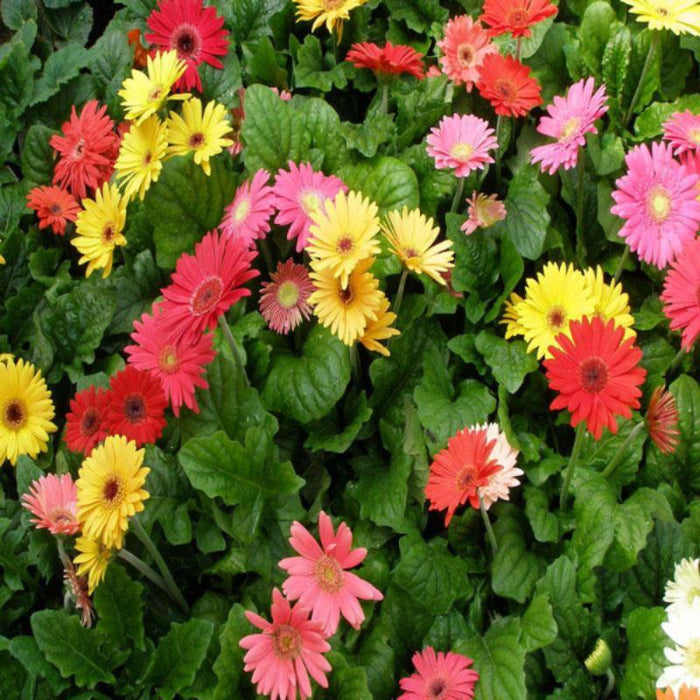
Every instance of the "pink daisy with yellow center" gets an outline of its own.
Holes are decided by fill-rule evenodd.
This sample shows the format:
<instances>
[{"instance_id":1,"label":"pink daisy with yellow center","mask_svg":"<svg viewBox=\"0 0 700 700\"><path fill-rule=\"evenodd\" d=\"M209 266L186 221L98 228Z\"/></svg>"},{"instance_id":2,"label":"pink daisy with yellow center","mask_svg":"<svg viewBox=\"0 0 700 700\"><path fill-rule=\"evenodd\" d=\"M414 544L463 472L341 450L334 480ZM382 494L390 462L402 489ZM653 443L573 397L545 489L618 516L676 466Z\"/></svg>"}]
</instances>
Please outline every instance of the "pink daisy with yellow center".
<instances>
[{"instance_id":1,"label":"pink daisy with yellow center","mask_svg":"<svg viewBox=\"0 0 700 700\"><path fill-rule=\"evenodd\" d=\"M22 498L22 505L35 516L31 521L38 529L48 529L53 535L73 535L80 531L80 524L77 519L76 510L77 493L75 484L69 474L58 475L48 474L32 482L29 488L29 492L24 494Z\"/></svg>"},{"instance_id":2,"label":"pink daisy with yellow center","mask_svg":"<svg viewBox=\"0 0 700 700\"><path fill-rule=\"evenodd\" d=\"M506 209L504 203L497 198L497 195L487 195L473 191L471 199L465 200L468 205L467 218L460 228L466 235L470 235L475 232L478 228L488 228L506 217Z\"/></svg>"},{"instance_id":3,"label":"pink daisy with yellow center","mask_svg":"<svg viewBox=\"0 0 700 700\"><path fill-rule=\"evenodd\" d=\"M251 180L244 183L238 187L233 200L226 208L224 216L220 225L220 229L224 235L239 240L248 248L252 247L256 239L263 238L270 229L270 219L275 209L275 196L272 189L268 184L269 174L263 169L259 169Z\"/></svg>"},{"instance_id":4,"label":"pink daisy with yellow center","mask_svg":"<svg viewBox=\"0 0 700 700\"><path fill-rule=\"evenodd\" d=\"M315 288L304 265L296 264L293 260L289 259L283 263L279 261L276 272L270 274L271 282L262 282L262 291L260 297L260 311L271 329L280 334L286 335L300 324L302 319L308 320L311 314L311 308L307 300Z\"/></svg>"},{"instance_id":5,"label":"pink daisy with yellow center","mask_svg":"<svg viewBox=\"0 0 700 700\"><path fill-rule=\"evenodd\" d=\"M687 110L679 113L675 113L663 124L664 132L664 140L668 141L674 149L674 154L679 155L688 151L696 151L700 149L700 116Z\"/></svg>"},{"instance_id":6,"label":"pink daisy with yellow center","mask_svg":"<svg viewBox=\"0 0 700 700\"><path fill-rule=\"evenodd\" d=\"M479 679L479 674L469 667L474 662L465 656L451 652L436 652L432 647L428 646L421 652L416 652L411 659L417 672L399 681L403 694L399 696L397 700L468 700L474 697L474 687Z\"/></svg>"}]
</instances>

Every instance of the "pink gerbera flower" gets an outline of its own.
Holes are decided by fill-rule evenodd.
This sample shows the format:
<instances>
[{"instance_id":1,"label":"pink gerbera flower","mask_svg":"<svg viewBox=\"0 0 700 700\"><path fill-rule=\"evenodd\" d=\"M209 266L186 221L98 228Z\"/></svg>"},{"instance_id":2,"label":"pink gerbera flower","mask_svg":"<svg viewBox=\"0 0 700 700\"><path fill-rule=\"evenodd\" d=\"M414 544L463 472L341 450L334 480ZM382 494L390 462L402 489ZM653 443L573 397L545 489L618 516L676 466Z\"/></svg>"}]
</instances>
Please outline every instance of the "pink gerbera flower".
<instances>
[{"instance_id":1,"label":"pink gerbera flower","mask_svg":"<svg viewBox=\"0 0 700 700\"><path fill-rule=\"evenodd\" d=\"M289 258L285 263L279 262L275 273L271 273L271 282L262 282L262 291L260 297L260 311L271 329L276 332L285 335L296 328L303 319L308 320L312 310L308 303L308 299L314 289L307 270L303 265L297 264Z\"/></svg>"},{"instance_id":2,"label":"pink gerbera flower","mask_svg":"<svg viewBox=\"0 0 700 700\"><path fill-rule=\"evenodd\" d=\"M468 205L467 218L460 228L466 235L470 235L479 228L488 228L506 217L506 209L504 203L497 198L497 195L487 195L473 191L471 199L465 200Z\"/></svg>"},{"instance_id":3,"label":"pink gerbera flower","mask_svg":"<svg viewBox=\"0 0 700 700\"><path fill-rule=\"evenodd\" d=\"M695 238L684 246L681 253L675 261L671 264L671 268L666 277L661 299L664 303L664 313L669 318L671 330L682 330L682 347L689 351L700 334L700 238Z\"/></svg>"},{"instance_id":4,"label":"pink gerbera flower","mask_svg":"<svg viewBox=\"0 0 700 700\"><path fill-rule=\"evenodd\" d=\"M274 222L281 226L289 225L287 236L288 240L296 239L296 251L300 252L305 249L309 236L309 228L313 221L310 215L321 208L326 199L334 199L339 190L347 193L347 188L341 180L333 175L327 176L321 172L316 172L308 162L297 165L289 160L288 170L279 169L274 183L273 190L275 197L274 205L278 212Z\"/></svg>"},{"instance_id":5,"label":"pink gerbera flower","mask_svg":"<svg viewBox=\"0 0 700 700\"><path fill-rule=\"evenodd\" d=\"M462 15L450 19L444 29L444 38L437 43L443 55L439 58L442 70L456 85L464 84L467 92L471 91L479 76L479 69L485 56L498 51L496 45L492 43L486 31L479 21L474 21L469 15Z\"/></svg>"},{"instance_id":6,"label":"pink gerbera flower","mask_svg":"<svg viewBox=\"0 0 700 700\"><path fill-rule=\"evenodd\" d=\"M140 321L134 321L134 332L130 335L135 344L125 347L125 351L129 357L129 363L140 370L149 372L160 380L164 391L170 402L175 416L179 416L180 407L184 404L195 413L200 412L195 396L195 388L208 389L209 385L203 376L205 372L205 365L209 364L216 357L211 334L203 333L192 336L167 330L161 303L153 306L153 315L143 314Z\"/></svg>"},{"instance_id":7,"label":"pink gerbera flower","mask_svg":"<svg viewBox=\"0 0 700 700\"><path fill-rule=\"evenodd\" d=\"M663 124L664 132L664 139L669 142L674 149L674 154L679 155L687 151L697 151L700 147L700 116L687 110L680 113L675 113Z\"/></svg>"},{"instance_id":8,"label":"pink gerbera flower","mask_svg":"<svg viewBox=\"0 0 700 700\"><path fill-rule=\"evenodd\" d=\"M312 692L309 675L323 688L328 688L326 674L332 668L323 654L331 649L319 625L309 619L309 610L298 604L292 607L276 588L272 594L271 622L250 611L245 612L248 621L263 632L243 637L238 644L247 651L244 658L246 672L253 671L252 682L257 684L256 690L260 694L271 696L272 700L296 700L298 689L301 700L311 697Z\"/></svg>"},{"instance_id":9,"label":"pink gerbera flower","mask_svg":"<svg viewBox=\"0 0 700 700\"><path fill-rule=\"evenodd\" d=\"M152 32L145 34L146 40L156 45L165 51L175 49L179 59L185 61L187 69L175 84L175 88L187 91L195 87L201 92L202 86L197 67L203 62L221 70L224 66L217 57L226 55L228 50L227 31L223 28L224 18L218 15L214 7L203 7L202 0L159 0L158 9L152 12L146 22Z\"/></svg>"},{"instance_id":10,"label":"pink gerbera flower","mask_svg":"<svg viewBox=\"0 0 700 700\"><path fill-rule=\"evenodd\" d=\"M474 697L474 687L479 678L479 674L468 667L474 662L465 656L451 652L436 652L429 646L422 652L416 652L411 659L417 672L399 681L400 687L405 691L397 700L466 700Z\"/></svg>"},{"instance_id":11,"label":"pink gerbera flower","mask_svg":"<svg viewBox=\"0 0 700 700\"><path fill-rule=\"evenodd\" d=\"M245 182L238 187L233 200L226 208L220 227L223 234L239 240L248 248L252 247L256 239L263 238L270 229L270 219L275 209L275 198L272 188L268 185L269 175L264 169L259 169L251 180Z\"/></svg>"},{"instance_id":12,"label":"pink gerbera flower","mask_svg":"<svg viewBox=\"0 0 700 700\"><path fill-rule=\"evenodd\" d=\"M690 172L673 158L671 145L653 142L651 149L645 143L635 147L626 155L627 174L616 181L616 190L611 194L616 203L611 209L612 213L626 220L619 233L642 260L661 269L676 257L685 243L693 239L700 225L700 202L696 200L698 176Z\"/></svg>"},{"instance_id":13,"label":"pink gerbera flower","mask_svg":"<svg viewBox=\"0 0 700 700\"><path fill-rule=\"evenodd\" d=\"M488 152L498 146L493 130L486 121L473 115L465 115L456 114L442 118L437 127L433 127L427 138L427 151L435 160L436 169L454 168L456 177L466 177L473 171L477 169L483 169L484 165L495 162Z\"/></svg>"},{"instance_id":14,"label":"pink gerbera flower","mask_svg":"<svg viewBox=\"0 0 700 700\"><path fill-rule=\"evenodd\" d=\"M357 630L366 617L358 600L383 600L383 594L373 586L356 575L345 570L357 566L365 559L367 552L363 547L352 550L352 532L345 523L341 523L335 534L331 519L321 510L318 522L321 546L305 527L295 521L291 527L290 544L300 556L283 559L278 563L289 575L283 585L283 591L290 600L299 599L299 604L311 609L311 619L321 625L326 636L332 636L337 629L341 615Z\"/></svg>"},{"instance_id":15,"label":"pink gerbera flower","mask_svg":"<svg viewBox=\"0 0 700 700\"><path fill-rule=\"evenodd\" d=\"M76 510L77 493L75 484L69 474L56 475L52 474L47 474L32 482L28 492L23 495L22 500L23 506L35 516L31 521L39 529L48 529L53 535L72 535L80 531L80 524L77 519Z\"/></svg>"},{"instance_id":16,"label":"pink gerbera flower","mask_svg":"<svg viewBox=\"0 0 700 700\"><path fill-rule=\"evenodd\" d=\"M498 424L494 423L486 423L476 427L486 431L486 438L488 442L493 442L490 458L500 465L501 469L491 474L486 485L479 488L478 493L482 500L485 508L488 510L492 504L498 500L509 500L509 490L521 484L518 479L524 472L515 466L519 452L510 445L505 434L500 431Z\"/></svg>"},{"instance_id":17,"label":"pink gerbera flower","mask_svg":"<svg viewBox=\"0 0 700 700\"><path fill-rule=\"evenodd\" d=\"M569 88L566 97L555 96L552 104L547 107L548 116L542 117L537 128L539 133L555 138L556 142L537 147L531 150L531 159L533 163L540 163L541 170L553 175L559 168L569 169L577 165L579 148L585 146L587 133L598 133L594 122L607 111L607 97L604 85L594 92L595 82L593 78L579 80Z\"/></svg>"},{"instance_id":18,"label":"pink gerbera flower","mask_svg":"<svg viewBox=\"0 0 700 700\"><path fill-rule=\"evenodd\" d=\"M276 96L277 95L282 101L290 101L292 98L292 93L284 89L281 90L274 86L270 88Z\"/></svg>"}]
</instances>

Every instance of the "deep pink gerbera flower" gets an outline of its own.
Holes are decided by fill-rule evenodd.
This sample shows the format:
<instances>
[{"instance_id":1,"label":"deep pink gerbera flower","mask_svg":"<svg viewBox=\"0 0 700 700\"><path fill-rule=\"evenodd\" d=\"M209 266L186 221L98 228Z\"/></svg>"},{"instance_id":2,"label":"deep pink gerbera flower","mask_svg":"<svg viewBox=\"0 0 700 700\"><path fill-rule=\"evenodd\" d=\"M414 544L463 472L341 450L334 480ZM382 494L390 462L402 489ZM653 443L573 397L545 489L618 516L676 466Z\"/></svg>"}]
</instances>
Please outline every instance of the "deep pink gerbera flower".
<instances>
[{"instance_id":1,"label":"deep pink gerbera flower","mask_svg":"<svg viewBox=\"0 0 700 700\"><path fill-rule=\"evenodd\" d=\"M700 147L700 116L687 110L680 113L675 113L663 124L664 132L663 138L673 146L675 155L679 155L687 151L697 151Z\"/></svg>"},{"instance_id":2,"label":"deep pink gerbera flower","mask_svg":"<svg viewBox=\"0 0 700 700\"><path fill-rule=\"evenodd\" d=\"M283 591L290 600L299 600L299 604L311 609L311 619L321 625L326 636L332 636L337 629L341 615L357 630L366 617L358 600L383 600L383 594L373 586L356 575L345 570L357 566L365 559L367 552L364 548L352 549L352 532L345 523L341 523L335 534L331 519L321 510L318 522L321 546L302 524L295 521L291 527L290 544L300 556L282 559L279 564L289 575L283 585Z\"/></svg>"},{"instance_id":3,"label":"deep pink gerbera flower","mask_svg":"<svg viewBox=\"0 0 700 700\"><path fill-rule=\"evenodd\" d=\"M417 672L399 681L401 689L405 691L397 700L467 700L474 697L474 687L479 678L479 674L469 667L474 661L465 656L451 652L440 652L436 653L432 647L428 646L422 652L416 652L411 659Z\"/></svg>"},{"instance_id":4,"label":"deep pink gerbera flower","mask_svg":"<svg viewBox=\"0 0 700 700\"><path fill-rule=\"evenodd\" d=\"M615 204L611 209L612 213L626 220L619 233L642 260L661 269L674 259L686 243L694 238L700 224L700 202L696 201L698 177L673 158L671 145L653 142L650 149L645 143L634 147L626 156L627 173L615 182L617 188L612 194Z\"/></svg>"},{"instance_id":5,"label":"deep pink gerbera flower","mask_svg":"<svg viewBox=\"0 0 700 700\"><path fill-rule=\"evenodd\" d=\"M263 632L243 637L238 644L247 651L244 658L246 672L253 671L252 679L258 693L282 700L296 700L298 690L301 700L311 697L312 692L309 674L322 688L328 688L326 674L332 669L324 654L331 649L318 623L309 620L309 610L298 604L292 607L277 589L273 589L270 622L250 611L245 612L248 621Z\"/></svg>"},{"instance_id":6,"label":"deep pink gerbera flower","mask_svg":"<svg viewBox=\"0 0 700 700\"><path fill-rule=\"evenodd\" d=\"M77 519L76 508L77 493L75 484L69 474L56 475L52 474L47 474L32 482L27 493L22 496L22 505L36 517L30 520L38 529L47 529L53 534L72 535L80 531L80 524Z\"/></svg>"},{"instance_id":7,"label":"deep pink gerbera flower","mask_svg":"<svg viewBox=\"0 0 700 700\"><path fill-rule=\"evenodd\" d=\"M305 249L309 236L309 227L314 223L310 215L322 207L326 199L334 199L339 190L347 193L347 188L339 178L314 171L309 162L298 165L289 160L288 170L279 169L274 183L273 192L275 196L274 205L278 212L274 222L281 226L289 225L287 236L288 240L296 239L296 251L300 252Z\"/></svg>"},{"instance_id":8,"label":"deep pink gerbera flower","mask_svg":"<svg viewBox=\"0 0 700 700\"><path fill-rule=\"evenodd\" d=\"M427 151L435 160L435 167L439 169L454 168L456 177L466 177L473 171L477 169L483 169L484 165L493 163L494 159L489 155L489 151L498 146L494 130L490 128L488 122L473 115L465 115L456 114L442 118L437 127L433 127L427 138Z\"/></svg>"},{"instance_id":9,"label":"deep pink gerbera flower","mask_svg":"<svg viewBox=\"0 0 700 700\"><path fill-rule=\"evenodd\" d=\"M175 88L187 91L195 87L201 92L202 86L197 67L203 62L221 70L224 66L217 57L226 55L228 50L227 31L223 28L224 18L218 15L214 7L203 7L202 0L160 0L157 9L152 12L146 22L152 32L145 34L146 40L156 45L165 51L175 49L179 58L187 63L187 69L175 84Z\"/></svg>"},{"instance_id":10,"label":"deep pink gerbera flower","mask_svg":"<svg viewBox=\"0 0 700 700\"><path fill-rule=\"evenodd\" d=\"M239 240L248 248L252 247L256 239L263 238L270 229L270 218L275 210L275 196L272 189L268 184L269 174L263 169L259 169L251 180L245 182L237 188L233 201L226 207L224 216L220 225L220 229L224 235Z\"/></svg>"},{"instance_id":11,"label":"deep pink gerbera flower","mask_svg":"<svg viewBox=\"0 0 700 700\"><path fill-rule=\"evenodd\" d=\"M579 80L569 88L566 97L554 96L552 104L547 107L548 116L542 117L537 128L539 133L555 138L556 142L537 147L531 150L531 159L533 163L540 163L541 171L553 174L561 167L569 169L577 165L579 148L585 146L587 133L598 133L594 122L607 111L607 97L604 85L594 92L595 82L593 78Z\"/></svg>"},{"instance_id":12,"label":"deep pink gerbera flower","mask_svg":"<svg viewBox=\"0 0 700 700\"><path fill-rule=\"evenodd\" d=\"M673 262L664 282L664 287L661 299L664 304L663 311L670 321L670 329L682 331L682 347L689 351L700 334L700 238L694 238L685 245L677 259Z\"/></svg>"},{"instance_id":13,"label":"deep pink gerbera flower","mask_svg":"<svg viewBox=\"0 0 700 700\"><path fill-rule=\"evenodd\" d=\"M311 314L311 308L308 302L308 298L314 290L314 286L305 267L289 259L283 263L279 262L275 273L271 273L271 282L262 282L262 289L260 297L260 311L271 329L276 332L285 335L296 328L303 319L308 320Z\"/></svg>"}]
</instances>

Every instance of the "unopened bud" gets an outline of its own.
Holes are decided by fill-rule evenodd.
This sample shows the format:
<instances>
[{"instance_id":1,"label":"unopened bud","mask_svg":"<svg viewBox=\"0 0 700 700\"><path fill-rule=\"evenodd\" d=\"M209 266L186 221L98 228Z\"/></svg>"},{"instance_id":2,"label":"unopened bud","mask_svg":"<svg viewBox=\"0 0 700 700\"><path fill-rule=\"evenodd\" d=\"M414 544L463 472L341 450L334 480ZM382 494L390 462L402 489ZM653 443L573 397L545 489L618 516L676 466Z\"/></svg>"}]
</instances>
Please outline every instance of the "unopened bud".
<instances>
[{"instance_id":1,"label":"unopened bud","mask_svg":"<svg viewBox=\"0 0 700 700\"><path fill-rule=\"evenodd\" d=\"M588 671L595 676L600 676L605 675L608 670L611 666L612 658L610 647L604 639L599 638L594 649L587 658L584 663Z\"/></svg>"}]
</instances>

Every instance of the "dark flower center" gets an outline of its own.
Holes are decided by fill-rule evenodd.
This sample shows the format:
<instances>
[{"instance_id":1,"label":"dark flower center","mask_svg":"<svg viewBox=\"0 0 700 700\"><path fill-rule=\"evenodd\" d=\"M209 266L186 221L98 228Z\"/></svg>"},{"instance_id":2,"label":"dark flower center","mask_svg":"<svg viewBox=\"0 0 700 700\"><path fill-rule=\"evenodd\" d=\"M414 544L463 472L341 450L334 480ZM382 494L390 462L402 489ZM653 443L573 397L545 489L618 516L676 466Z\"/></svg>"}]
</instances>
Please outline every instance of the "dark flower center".
<instances>
[{"instance_id":1,"label":"dark flower center","mask_svg":"<svg viewBox=\"0 0 700 700\"><path fill-rule=\"evenodd\" d=\"M446 692L448 689L448 685L444 679L440 678L432 681L431 682L428 689L428 697L438 699L445 697Z\"/></svg>"},{"instance_id":2,"label":"dark flower center","mask_svg":"<svg viewBox=\"0 0 700 700\"><path fill-rule=\"evenodd\" d=\"M100 421L100 417L96 408L88 408L84 413L80 425L82 434L86 436L92 436L99 429Z\"/></svg>"},{"instance_id":3,"label":"dark flower center","mask_svg":"<svg viewBox=\"0 0 700 700\"><path fill-rule=\"evenodd\" d=\"M111 223L106 225L103 231L103 240L107 243L111 243L115 235L115 231L114 227Z\"/></svg>"},{"instance_id":4,"label":"dark flower center","mask_svg":"<svg viewBox=\"0 0 700 700\"><path fill-rule=\"evenodd\" d=\"M550 327L557 330L562 329L564 325L566 320L566 316L564 311L560 306L555 306L548 312L547 317L547 322Z\"/></svg>"},{"instance_id":5,"label":"dark flower center","mask_svg":"<svg viewBox=\"0 0 700 700\"><path fill-rule=\"evenodd\" d=\"M137 394L133 394L128 396L124 402L124 414L129 422L134 423L138 423L143 420L146 414L146 406L143 396Z\"/></svg>"},{"instance_id":6,"label":"dark flower center","mask_svg":"<svg viewBox=\"0 0 700 700\"><path fill-rule=\"evenodd\" d=\"M342 254L348 253L352 251L354 247L354 242L350 236L344 236L338 240L337 247L337 251Z\"/></svg>"},{"instance_id":7,"label":"dark flower center","mask_svg":"<svg viewBox=\"0 0 700 700\"><path fill-rule=\"evenodd\" d=\"M511 101L515 99L517 95L517 91L513 83L508 80L497 80L495 84L495 90L500 97L505 101Z\"/></svg>"},{"instance_id":8,"label":"dark flower center","mask_svg":"<svg viewBox=\"0 0 700 700\"><path fill-rule=\"evenodd\" d=\"M195 292L190 303L192 313L196 316L201 316L211 311L221 298L223 290L223 285L220 277L211 277L201 283Z\"/></svg>"},{"instance_id":9,"label":"dark flower center","mask_svg":"<svg viewBox=\"0 0 700 700\"><path fill-rule=\"evenodd\" d=\"M205 136L200 132L190 135L189 146L194 149L198 148L203 144L205 140Z\"/></svg>"},{"instance_id":10,"label":"dark flower center","mask_svg":"<svg viewBox=\"0 0 700 700\"><path fill-rule=\"evenodd\" d=\"M5 406L4 422L7 427L14 430L18 430L23 427L27 418L24 403L17 399L13 399Z\"/></svg>"},{"instance_id":11,"label":"dark flower center","mask_svg":"<svg viewBox=\"0 0 700 700\"><path fill-rule=\"evenodd\" d=\"M59 204L55 203L51 205L50 209L51 215L52 213L55 217L61 214L61 208Z\"/></svg>"},{"instance_id":12,"label":"dark flower center","mask_svg":"<svg viewBox=\"0 0 700 700\"><path fill-rule=\"evenodd\" d=\"M580 364L579 372L581 384L584 390L590 393L599 393L604 389L608 382L609 374L607 365L600 357L589 357Z\"/></svg>"},{"instance_id":13,"label":"dark flower center","mask_svg":"<svg viewBox=\"0 0 700 700\"><path fill-rule=\"evenodd\" d=\"M352 302L353 298L353 294L352 290L348 287L347 289L341 289L339 292L339 296L342 302L347 306Z\"/></svg>"},{"instance_id":14,"label":"dark flower center","mask_svg":"<svg viewBox=\"0 0 700 700\"><path fill-rule=\"evenodd\" d=\"M471 66L474 60L474 50L471 44L461 44L458 49L458 59L462 66L467 67Z\"/></svg>"},{"instance_id":15,"label":"dark flower center","mask_svg":"<svg viewBox=\"0 0 700 700\"><path fill-rule=\"evenodd\" d=\"M116 498L120 490L120 485L119 480L115 478L111 478L105 482L103 489L103 498L107 501L111 502Z\"/></svg>"},{"instance_id":16,"label":"dark flower center","mask_svg":"<svg viewBox=\"0 0 700 700\"><path fill-rule=\"evenodd\" d=\"M189 24L183 24L178 27L172 37L171 46L176 49L179 59L183 60L194 59L196 60L201 49L201 38L196 28Z\"/></svg>"},{"instance_id":17,"label":"dark flower center","mask_svg":"<svg viewBox=\"0 0 700 700\"><path fill-rule=\"evenodd\" d=\"M461 491L469 489L472 485L474 481L474 465L470 464L466 464L462 469L457 476L456 483L457 489Z\"/></svg>"}]
</instances>

